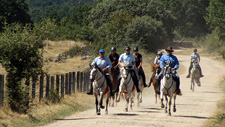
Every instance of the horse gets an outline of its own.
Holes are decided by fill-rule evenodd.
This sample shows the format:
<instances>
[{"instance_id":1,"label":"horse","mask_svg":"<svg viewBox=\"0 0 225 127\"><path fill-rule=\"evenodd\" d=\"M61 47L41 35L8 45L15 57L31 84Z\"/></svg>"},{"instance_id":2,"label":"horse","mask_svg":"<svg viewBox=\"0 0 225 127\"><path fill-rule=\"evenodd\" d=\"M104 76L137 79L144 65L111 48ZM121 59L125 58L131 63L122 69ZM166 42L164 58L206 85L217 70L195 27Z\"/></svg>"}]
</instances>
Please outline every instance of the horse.
<instances>
[{"instance_id":1,"label":"horse","mask_svg":"<svg viewBox=\"0 0 225 127\"><path fill-rule=\"evenodd\" d=\"M194 90L194 88L196 82L199 87L201 86L200 77L199 63L197 61L193 61L192 64L193 68L192 66L191 75L191 88L190 88L193 92Z\"/></svg>"},{"instance_id":2,"label":"horse","mask_svg":"<svg viewBox=\"0 0 225 127\"><path fill-rule=\"evenodd\" d=\"M157 94L159 99L160 99L160 91L157 92L157 83L156 85L157 81L157 77L158 75L161 71L161 69L159 65L155 64L153 64L152 67L152 71L154 74L154 78L152 79L152 83L154 87L155 95L155 103L157 103Z\"/></svg>"},{"instance_id":3,"label":"horse","mask_svg":"<svg viewBox=\"0 0 225 127\"><path fill-rule=\"evenodd\" d=\"M125 111L128 112L128 105L130 100L130 107L132 111L132 102L135 95L135 93L134 89L135 89L133 80L132 79L130 72L129 74L129 69L128 64L120 63L120 66L119 66L121 73L122 78L121 79L120 84L119 91L117 99L117 102L121 101L120 100L120 96L122 91L126 101L125 106ZM127 94L124 93L126 92Z\"/></svg>"},{"instance_id":4,"label":"horse","mask_svg":"<svg viewBox=\"0 0 225 127\"><path fill-rule=\"evenodd\" d=\"M176 112L176 103L175 105L176 97L176 83L173 78L173 74L171 70L171 62L167 62L169 63L165 63L163 70L163 78L161 80L161 88L160 90L161 94L160 92L161 102L161 108L164 108L163 99L163 95L165 96L166 102L165 112L167 113L167 108L168 100L167 96L169 96L169 106L168 115L171 116L171 111L172 97L174 101L173 110L173 112Z\"/></svg>"},{"instance_id":5,"label":"horse","mask_svg":"<svg viewBox=\"0 0 225 127\"><path fill-rule=\"evenodd\" d=\"M117 79L118 79L117 75L118 75L116 70L113 66L111 69L111 75L113 80L112 84L112 88L113 90L116 89L117 85ZM117 106L117 101L116 103L115 98L117 98L118 94L117 92L114 96L110 96L109 101L109 106L112 105L110 106L114 107L114 102L115 102Z\"/></svg>"},{"instance_id":6,"label":"horse","mask_svg":"<svg viewBox=\"0 0 225 127\"><path fill-rule=\"evenodd\" d=\"M100 109L104 109L105 108L102 104L103 102L103 98L104 94L106 94L106 108L105 113L108 114L108 105L110 94L110 92L104 93L106 92L107 88L107 83L106 78L103 73L101 69L97 66L97 65L96 63L90 71L90 79L92 83L93 87L93 91L95 98L96 109L96 113L97 115L101 115L101 113ZM98 96L100 96L99 100L98 101Z\"/></svg>"},{"instance_id":7,"label":"horse","mask_svg":"<svg viewBox=\"0 0 225 127\"><path fill-rule=\"evenodd\" d=\"M142 76L138 74L138 69L135 65L134 69L139 81L138 84L138 86L141 92L138 92L137 95L137 107L140 107L140 103L142 103L142 94L144 87L144 82Z\"/></svg>"}]
</instances>

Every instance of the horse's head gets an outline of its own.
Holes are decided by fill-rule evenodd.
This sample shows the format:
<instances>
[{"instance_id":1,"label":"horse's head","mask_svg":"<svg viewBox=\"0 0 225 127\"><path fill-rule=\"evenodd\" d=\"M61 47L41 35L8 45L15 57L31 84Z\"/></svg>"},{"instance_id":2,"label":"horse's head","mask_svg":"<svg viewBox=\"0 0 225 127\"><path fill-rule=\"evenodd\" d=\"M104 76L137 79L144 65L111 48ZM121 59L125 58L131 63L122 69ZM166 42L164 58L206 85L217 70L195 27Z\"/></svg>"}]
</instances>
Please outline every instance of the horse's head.
<instances>
[{"instance_id":1,"label":"horse's head","mask_svg":"<svg viewBox=\"0 0 225 127\"><path fill-rule=\"evenodd\" d=\"M119 66L121 74L124 79L127 79L129 73L129 69L128 64L120 63L120 66Z\"/></svg>"},{"instance_id":2,"label":"horse's head","mask_svg":"<svg viewBox=\"0 0 225 127\"><path fill-rule=\"evenodd\" d=\"M163 74L168 80L171 76L171 62L164 62L164 65Z\"/></svg>"},{"instance_id":3,"label":"horse's head","mask_svg":"<svg viewBox=\"0 0 225 127\"><path fill-rule=\"evenodd\" d=\"M98 68L98 67L96 63L93 67L89 67L91 68L90 71L90 80L93 82L95 79L97 74Z\"/></svg>"},{"instance_id":4,"label":"horse's head","mask_svg":"<svg viewBox=\"0 0 225 127\"><path fill-rule=\"evenodd\" d=\"M196 70L198 67L198 62L199 61L196 60L192 61L193 69L194 70Z\"/></svg>"}]
</instances>

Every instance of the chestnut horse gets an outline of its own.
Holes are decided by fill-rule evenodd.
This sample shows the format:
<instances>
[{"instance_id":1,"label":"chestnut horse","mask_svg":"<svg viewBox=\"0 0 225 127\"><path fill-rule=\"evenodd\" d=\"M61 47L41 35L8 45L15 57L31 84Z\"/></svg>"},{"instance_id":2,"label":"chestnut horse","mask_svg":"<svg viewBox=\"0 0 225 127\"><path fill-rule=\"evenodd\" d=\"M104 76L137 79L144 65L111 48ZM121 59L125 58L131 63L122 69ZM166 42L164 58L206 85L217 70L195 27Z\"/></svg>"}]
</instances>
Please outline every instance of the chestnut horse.
<instances>
[{"instance_id":1,"label":"chestnut horse","mask_svg":"<svg viewBox=\"0 0 225 127\"><path fill-rule=\"evenodd\" d=\"M160 91L157 91L157 83L156 85L157 81L157 77L161 70L160 66L156 64L153 64L152 66L152 70L154 77L152 80L152 83L154 87L155 95L155 103L157 103L157 94L159 99L160 99Z\"/></svg>"},{"instance_id":2,"label":"chestnut horse","mask_svg":"<svg viewBox=\"0 0 225 127\"><path fill-rule=\"evenodd\" d=\"M112 81L112 90L115 90L117 86L117 80L118 76L117 78L118 73L116 69L113 67L111 69L111 75L113 80ZM109 100L110 98L109 102L109 106L112 105L110 106L114 107L114 103L116 103L117 106L117 102L115 101L115 97L117 98L118 94L117 92L115 95L116 96L111 96L110 96Z\"/></svg>"}]
</instances>

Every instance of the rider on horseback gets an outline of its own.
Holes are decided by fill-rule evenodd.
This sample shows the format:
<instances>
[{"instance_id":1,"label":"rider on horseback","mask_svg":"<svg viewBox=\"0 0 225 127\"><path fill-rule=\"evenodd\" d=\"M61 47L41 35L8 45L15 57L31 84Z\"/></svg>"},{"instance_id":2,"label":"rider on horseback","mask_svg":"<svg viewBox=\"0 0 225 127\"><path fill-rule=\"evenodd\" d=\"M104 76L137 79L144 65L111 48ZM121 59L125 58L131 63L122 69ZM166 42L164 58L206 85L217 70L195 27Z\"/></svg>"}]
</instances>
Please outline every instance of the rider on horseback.
<instances>
[{"instance_id":1,"label":"rider on horseback","mask_svg":"<svg viewBox=\"0 0 225 127\"><path fill-rule=\"evenodd\" d=\"M108 57L111 61L112 67L116 69L117 75L119 74L119 69L117 65L118 65L118 62L119 56L116 52L116 48L114 47L112 47L111 50L111 52L108 56Z\"/></svg>"},{"instance_id":2,"label":"rider on horseback","mask_svg":"<svg viewBox=\"0 0 225 127\"><path fill-rule=\"evenodd\" d=\"M173 47L167 47L169 48L165 49L167 52L167 54L163 55L160 60L160 67L162 71L160 73L157 78L157 85L161 86L160 85L160 81L162 77L162 73L164 66L164 62L171 62L171 68L172 68L171 70L175 77L174 76L174 80L175 80L177 85L176 86L176 93L179 95L181 95L181 92L179 86L180 88L180 79L178 73L176 71L179 67L179 63L177 57L171 54L173 53L171 52L175 51L171 48Z\"/></svg>"},{"instance_id":3,"label":"rider on horseback","mask_svg":"<svg viewBox=\"0 0 225 127\"><path fill-rule=\"evenodd\" d=\"M142 67L142 55L138 53L138 47L134 47L133 50L134 51L133 54L135 58L136 66L138 69L138 74L142 76L144 85L144 87L147 87L146 82L145 74Z\"/></svg>"},{"instance_id":4,"label":"rider on horseback","mask_svg":"<svg viewBox=\"0 0 225 127\"><path fill-rule=\"evenodd\" d=\"M156 65L161 66L159 65L160 63L160 59L163 54L162 51L158 51L157 55L159 56L156 56L154 60L154 64L158 64ZM156 73L157 72L153 72L152 76L151 77L150 81L148 85L148 87L150 87L154 77Z\"/></svg>"},{"instance_id":5,"label":"rider on horseback","mask_svg":"<svg viewBox=\"0 0 225 127\"><path fill-rule=\"evenodd\" d=\"M109 73L109 70L111 67L112 66L110 61L108 57L104 56L105 52L102 48L99 52L99 54L100 56L94 59L94 60L91 64L91 66L94 66L96 63L97 65L101 70L102 68L102 72L104 73L107 83L107 84L110 89L111 96L112 96L114 95L112 91L112 83L109 75L106 75L106 73ZM91 82L91 87L90 92L89 90L87 94L91 95L92 93L93 95L93 87Z\"/></svg>"},{"instance_id":6,"label":"rider on horseback","mask_svg":"<svg viewBox=\"0 0 225 127\"><path fill-rule=\"evenodd\" d=\"M193 62L196 61L199 63L200 61L200 57L198 53L197 54L197 49L192 50L195 52L191 54L191 60L189 68L188 75L187 74L186 78L190 78L190 73L193 66ZM200 66L198 63L198 67L200 71L200 77L204 77L204 74L203 76L202 71Z\"/></svg>"},{"instance_id":7,"label":"rider on horseback","mask_svg":"<svg viewBox=\"0 0 225 127\"><path fill-rule=\"evenodd\" d=\"M131 47L127 46L125 48L125 53L124 53L119 57L119 61L117 67L120 63L121 62L122 62L129 65L130 69L131 76L134 82L135 87L136 85L137 92L141 92L138 86L138 79L135 72L133 67L135 64L135 59L133 55L133 54L130 53L130 48ZM113 92L118 92L119 90L119 88L121 77L120 77L117 82L117 87L115 91Z\"/></svg>"}]
</instances>

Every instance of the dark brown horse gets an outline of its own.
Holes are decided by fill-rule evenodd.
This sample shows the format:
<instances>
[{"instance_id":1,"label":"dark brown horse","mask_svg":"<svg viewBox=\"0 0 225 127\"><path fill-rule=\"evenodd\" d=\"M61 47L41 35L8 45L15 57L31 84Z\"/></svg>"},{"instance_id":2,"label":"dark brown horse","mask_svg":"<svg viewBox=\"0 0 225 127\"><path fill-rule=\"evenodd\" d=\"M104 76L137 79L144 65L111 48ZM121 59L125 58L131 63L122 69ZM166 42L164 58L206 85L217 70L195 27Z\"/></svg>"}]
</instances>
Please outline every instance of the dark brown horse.
<instances>
[{"instance_id":1,"label":"dark brown horse","mask_svg":"<svg viewBox=\"0 0 225 127\"><path fill-rule=\"evenodd\" d=\"M111 70L111 75L113 79L112 84L112 90L115 90L117 86L117 75L118 73L114 67L112 67ZM115 101L114 101L116 96L117 99L118 94L117 92L113 98L112 96L110 97L109 106L110 104L113 108L114 106L114 102L116 102L116 104L117 106L117 102Z\"/></svg>"},{"instance_id":2,"label":"dark brown horse","mask_svg":"<svg viewBox=\"0 0 225 127\"><path fill-rule=\"evenodd\" d=\"M160 91L158 91L156 83L157 83L157 77L161 70L160 66L156 64L153 64L152 66L152 70L154 77L152 80L152 83L154 87L155 95L155 101L157 104L157 93L160 100Z\"/></svg>"}]
</instances>

